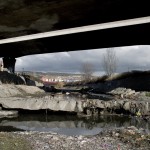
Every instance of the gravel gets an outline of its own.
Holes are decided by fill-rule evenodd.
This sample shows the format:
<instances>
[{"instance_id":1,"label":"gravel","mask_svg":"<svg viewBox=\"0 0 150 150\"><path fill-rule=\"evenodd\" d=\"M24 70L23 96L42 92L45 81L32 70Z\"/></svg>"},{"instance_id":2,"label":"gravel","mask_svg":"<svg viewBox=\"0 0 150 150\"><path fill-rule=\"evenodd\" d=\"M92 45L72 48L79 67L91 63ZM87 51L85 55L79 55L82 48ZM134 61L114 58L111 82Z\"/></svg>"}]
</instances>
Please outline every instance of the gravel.
<instances>
[{"instance_id":1,"label":"gravel","mask_svg":"<svg viewBox=\"0 0 150 150\"><path fill-rule=\"evenodd\" d=\"M113 130L107 130L97 134L98 135L90 136L81 136L83 135L77 136L72 136L62 135L50 132L13 132L9 133L1 132L0 135L1 137L1 134L6 134L13 137L20 139L24 139L24 141L27 141L29 147L33 150L84 150L150 150L150 135L147 134L144 129L138 129L134 127L130 127L126 128Z\"/></svg>"}]
</instances>

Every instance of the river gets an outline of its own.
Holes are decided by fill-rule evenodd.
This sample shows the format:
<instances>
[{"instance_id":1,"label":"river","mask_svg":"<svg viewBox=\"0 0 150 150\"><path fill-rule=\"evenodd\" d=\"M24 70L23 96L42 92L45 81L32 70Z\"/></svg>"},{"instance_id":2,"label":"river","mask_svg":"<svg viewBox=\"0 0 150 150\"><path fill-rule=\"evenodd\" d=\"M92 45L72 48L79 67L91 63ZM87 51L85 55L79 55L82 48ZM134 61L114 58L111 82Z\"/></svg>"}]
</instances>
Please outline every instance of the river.
<instances>
[{"instance_id":1,"label":"river","mask_svg":"<svg viewBox=\"0 0 150 150\"><path fill-rule=\"evenodd\" d=\"M92 117L80 117L73 115L68 115L62 114L64 115L59 115L40 113L42 114L21 114L16 118L1 118L0 121L0 130L3 131L35 131L48 132L50 131L55 132L60 134L71 135L95 135L102 131L103 130L108 129L121 128L131 126L135 126L138 128L144 128L148 133L150 130L150 124L147 122L139 118L126 116L116 116L116 115Z\"/></svg>"}]
</instances>

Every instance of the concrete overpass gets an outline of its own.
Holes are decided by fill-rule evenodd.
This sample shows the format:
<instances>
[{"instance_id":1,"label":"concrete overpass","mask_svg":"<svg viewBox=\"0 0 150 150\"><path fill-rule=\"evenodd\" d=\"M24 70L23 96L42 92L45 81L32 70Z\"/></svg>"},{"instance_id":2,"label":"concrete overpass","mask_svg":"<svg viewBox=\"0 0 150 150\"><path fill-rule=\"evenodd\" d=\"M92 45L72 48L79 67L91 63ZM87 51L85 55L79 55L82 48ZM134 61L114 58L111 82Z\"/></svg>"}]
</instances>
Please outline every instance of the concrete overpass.
<instances>
[{"instance_id":1,"label":"concrete overpass","mask_svg":"<svg viewBox=\"0 0 150 150\"><path fill-rule=\"evenodd\" d=\"M86 1L76 0L69 1L61 0L32 0L32 2L28 0L16 0L15 2L12 0L6 1L0 2L0 16L1 20L0 25L0 57L7 57L12 58L9 63L14 65L14 58L27 55L36 54L58 52L67 51L82 50L100 48L123 46L138 45L149 45L150 43L149 37L150 33L150 13L147 0L84 0ZM7 64L8 59L6 59L5 64Z\"/></svg>"}]
</instances>

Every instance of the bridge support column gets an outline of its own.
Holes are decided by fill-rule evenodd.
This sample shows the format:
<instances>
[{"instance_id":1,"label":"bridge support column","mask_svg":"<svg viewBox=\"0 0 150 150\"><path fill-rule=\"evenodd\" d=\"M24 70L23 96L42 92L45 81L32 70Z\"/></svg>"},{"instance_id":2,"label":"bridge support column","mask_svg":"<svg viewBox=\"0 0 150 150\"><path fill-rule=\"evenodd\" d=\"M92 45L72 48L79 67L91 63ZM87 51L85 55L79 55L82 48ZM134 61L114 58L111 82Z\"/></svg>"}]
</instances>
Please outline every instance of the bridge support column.
<instances>
[{"instance_id":1,"label":"bridge support column","mask_svg":"<svg viewBox=\"0 0 150 150\"><path fill-rule=\"evenodd\" d=\"M15 71L15 67L16 59L13 57L4 57L3 60L4 68L7 68L9 72L10 71L12 73L16 72Z\"/></svg>"}]
</instances>

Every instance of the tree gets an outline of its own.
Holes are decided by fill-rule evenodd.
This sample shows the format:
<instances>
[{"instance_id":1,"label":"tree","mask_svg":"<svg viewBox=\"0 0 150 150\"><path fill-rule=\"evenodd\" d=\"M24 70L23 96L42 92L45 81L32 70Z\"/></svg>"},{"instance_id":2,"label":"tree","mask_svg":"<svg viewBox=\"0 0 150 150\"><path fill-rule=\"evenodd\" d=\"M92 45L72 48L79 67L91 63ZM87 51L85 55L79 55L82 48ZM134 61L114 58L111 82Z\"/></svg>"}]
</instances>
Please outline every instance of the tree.
<instances>
[{"instance_id":1,"label":"tree","mask_svg":"<svg viewBox=\"0 0 150 150\"><path fill-rule=\"evenodd\" d=\"M103 57L102 63L104 71L105 71L106 75L110 76L116 72L117 66L117 58L116 53L114 49L115 48L108 48L106 51L106 52Z\"/></svg>"},{"instance_id":2,"label":"tree","mask_svg":"<svg viewBox=\"0 0 150 150\"><path fill-rule=\"evenodd\" d=\"M92 79L91 78L93 73L93 65L91 63L85 62L87 63L83 63L81 67L81 71L83 79L83 80L87 81Z\"/></svg>"}]
</instances>

